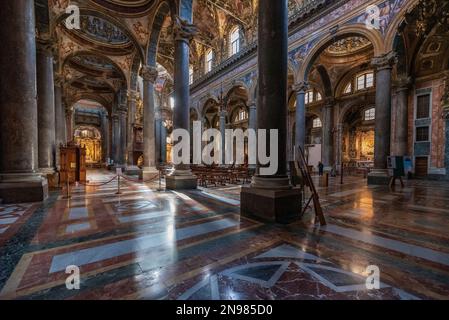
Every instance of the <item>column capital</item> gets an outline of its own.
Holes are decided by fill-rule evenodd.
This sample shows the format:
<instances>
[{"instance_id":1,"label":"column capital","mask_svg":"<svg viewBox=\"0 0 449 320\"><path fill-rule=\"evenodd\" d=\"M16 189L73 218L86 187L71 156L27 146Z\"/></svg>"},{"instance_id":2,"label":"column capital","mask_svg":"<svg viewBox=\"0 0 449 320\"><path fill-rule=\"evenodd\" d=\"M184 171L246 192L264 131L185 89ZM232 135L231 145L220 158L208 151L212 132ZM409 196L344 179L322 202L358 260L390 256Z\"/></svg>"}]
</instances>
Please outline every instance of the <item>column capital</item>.
<instances>
[{"instance_id":1,"label":"column capital","mask_svg":"<svg viewBox=\"0 0 449 320\"><path fill-rule=\"evenodd\" d=\"M62 87L64 82L64 80L65 80L63 75L59 73L54 73L54 85L57 87Z\"/></svg>"},{"instance_id":2,"label":"column capital","mask_svg":"<svg viewBox=\"0 0 449 320\"><path fill-rule=\"evenodd\" d=\"M385 69L390 69L396 64L398 59L397 57L397 53L395 51L391 51L387 53L373 58L372 57L371 64L377 71Z\"/></svg>"},{"instance_id":3,"label":"column capital","mask_svg":"<svg viewBox=\"0 0 449 320\"><path fill-rule=\"evenodd\" d=\"M324 108L326 108L333 107L335 104L335 99L332 97L328 97L324 98Z\"/></svg>"},{"instance_id":4,"label":"column capital","mask_svg":"<svg viewBox=\"0 0 449 320\"><path fill-rule=\"evenodd\" d=\"M144 81L147 81L154 84L155 83L158 76L158 71L156 67L147 65L143 65L141 69L140 74Z\"/></svg>"},{"instance_id":5,"label":"column capital","mask_svg":"<svg viewBox=\"0 0 449 320\"><path fill-rule=\"evenodd\" d=\"M128 102L136 102L139 96L139 93L137 91L133 90L128 90L127 93Z\"/></svg>"},{"instance_id":6,"label":"column capital","mask_svg":"<svg viewBox=\"0 0 449 320\"><path fill-rule=\"evenodd\" d=\"M36 48L38 52L40 52L49 57L54 57L57 53L57 47L54 41L51 39L37 38L36 44Z\"/></svg>"},{"instance_id":7,"label":"column capital","mask_svg":"<svg viewBox=\"0 0 449 320\"><path fill-rule=\"evenodd\" d=\"M176 16L174 21L173 22L173 29L174 37L175 41L184 41L188 43L198 32L198 30L196 26L192 24L191 24L187 21L182 19L178 16Z\"/></svg>"},{"instance_id":8,"label":"column capital","mask_svg":"<svg viewBox=\"0 0 449 320\"><path fill-rule=\"evenodd\" d=\"M121 106L119 107L118 107L116 111L117 115L121 116L126 115L127 115L128 110L127 106Z\"/></svg>"},{"instance_id":9,"label":"column capital","mask_svg":"<svg viewBox=\"0 0 449 320\"><path fill-rule=\"evenodd\" d=\"M69 107L66 103L65 107L65 111L67 116L72 115L74 111L73 108L74 107Z\"/></svg>"},{"instance_id":10,"label":"column capital","mask_svg":"<svg viewBox=\"0 0 449 320\"><path fill-rule=\"evenodd\" d=\"M402 76L398 76L398 77L394 82L395 87L398 92L401 91L409 90L412 83L412 79L410 76L404 75L400 75Z\"/></svg>"},{"instance_id":11,"label":"column capital","mask_svg":"<svg viewBox=\"0 0 449 320\"><path fill-rule=\"evenodd\" d=\"M250 110L255 109L253 110L257 109L257 105L255 100L251 101L247 104L248 109Z\"/></svg>"},{"instance_id":12,"label":"column capital","mask_svg":"<svg viewBox=\"0 0 449 320\"><path fill-rule=\"evenodd\" d=\"M222 117L226 117L227 115L227 111L223 109L219 111L219 116Z\"/></svg>"},{"instance_id":13,"label":"column capital","mask_svg":"<svg viewBox=\"0 0 449 320\"><path fill-rule=\"evenodd\" d=\"M303 82L299 82L292 85L292 90L296 92L298 94L302 92L303 93L304 93L308 90L309 86L309 83L305 81L301 81Z\"/></svg>"}]
</instances>

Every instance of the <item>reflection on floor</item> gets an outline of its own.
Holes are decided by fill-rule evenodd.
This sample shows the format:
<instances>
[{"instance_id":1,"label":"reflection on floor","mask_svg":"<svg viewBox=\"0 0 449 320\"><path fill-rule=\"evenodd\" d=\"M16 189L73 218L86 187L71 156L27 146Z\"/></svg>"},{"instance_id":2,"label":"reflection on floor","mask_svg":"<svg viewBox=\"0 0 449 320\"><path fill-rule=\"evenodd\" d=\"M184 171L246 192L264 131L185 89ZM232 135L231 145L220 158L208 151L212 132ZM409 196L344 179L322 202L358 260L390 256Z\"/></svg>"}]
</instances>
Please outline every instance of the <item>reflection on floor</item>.
<instances>
[{"instance_id":1,"label":"reflection on floor","mask_svg":"<svg viewBox=\"0 0 449 320\"><path fill-rule=\"evenodd\" d=\"M310 212L299 222L289 226L265 225L239 215L239 187L231 186L182 192L156 191L158 184L146 185L122 181L121 196L116 195L117 180L99 187L79 186L73 188L71 200L65 200L63 192L53 192L49 200L42 204L0 205L0 299L372 299L449 299L449 237L447 233L449 210L449 186L443 182L409 181L405 188L396 187L392 192L384 187L368 187L362 178L346 177L344 185L332 180L329 188L318 187L329 225L321 228L311 224L313 216ZM81 274L80 290L68 290L65 283L68 276L65 269L71 265L79 266ZM380 273L380 288L369 290L366 285L368 266L378 266ZM113 176L105 172L90 172L90 180L106 181Z\"/></svg>"}]
</instances>

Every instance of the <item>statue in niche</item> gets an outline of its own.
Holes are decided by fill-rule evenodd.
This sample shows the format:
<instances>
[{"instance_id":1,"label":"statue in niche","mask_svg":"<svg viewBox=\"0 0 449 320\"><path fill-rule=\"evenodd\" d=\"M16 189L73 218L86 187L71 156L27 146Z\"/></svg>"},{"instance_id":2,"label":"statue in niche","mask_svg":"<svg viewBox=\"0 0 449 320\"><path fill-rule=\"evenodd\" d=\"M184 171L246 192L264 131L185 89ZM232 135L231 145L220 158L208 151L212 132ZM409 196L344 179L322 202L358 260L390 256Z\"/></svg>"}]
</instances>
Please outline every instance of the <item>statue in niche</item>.
<instances>
[{"instance_id":1,"label":"statue in niche","mask_svg":"<svg viewBox=\"0 0 449 320\"><path fill-rule=\"evenodd\" d=\"M136 124L142 125L143 123L143 101L142 101L139 96L136 102L136 110L135 119Z\"/></svg>"},{"instance_id":2,"label":"statue in niche","mask_svg":"<svg viewBox=\"0 0 449 320\"><path fill-rule=\"evenodd\" d=\"M136 142L139 143L143 143L144 140L143 135L143 130L137 130L136 133Z\"/></svg>"}]
</instances>

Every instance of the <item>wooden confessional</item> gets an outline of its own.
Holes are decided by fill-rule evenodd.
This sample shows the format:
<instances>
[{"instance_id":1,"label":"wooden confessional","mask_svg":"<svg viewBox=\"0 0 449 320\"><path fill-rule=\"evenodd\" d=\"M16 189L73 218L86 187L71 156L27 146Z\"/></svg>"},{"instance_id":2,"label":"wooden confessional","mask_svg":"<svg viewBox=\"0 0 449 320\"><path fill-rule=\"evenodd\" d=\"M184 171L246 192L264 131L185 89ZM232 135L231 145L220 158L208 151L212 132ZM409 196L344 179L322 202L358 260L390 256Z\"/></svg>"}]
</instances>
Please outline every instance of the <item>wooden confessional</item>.
<instances>
[{"instance_id":1,"label":"wooden confessional","mask_svg":"<svg viewBox=\"0 0 449 320\"><path fill-rule=\"evenodd\" d=\"M86 149L75 145L68 145L68 146L60 148L60 160L61 164L60 177L60 185L66 184L68 180L69 183L80 182L86 182Z\"/></svg>"}]
</instances>

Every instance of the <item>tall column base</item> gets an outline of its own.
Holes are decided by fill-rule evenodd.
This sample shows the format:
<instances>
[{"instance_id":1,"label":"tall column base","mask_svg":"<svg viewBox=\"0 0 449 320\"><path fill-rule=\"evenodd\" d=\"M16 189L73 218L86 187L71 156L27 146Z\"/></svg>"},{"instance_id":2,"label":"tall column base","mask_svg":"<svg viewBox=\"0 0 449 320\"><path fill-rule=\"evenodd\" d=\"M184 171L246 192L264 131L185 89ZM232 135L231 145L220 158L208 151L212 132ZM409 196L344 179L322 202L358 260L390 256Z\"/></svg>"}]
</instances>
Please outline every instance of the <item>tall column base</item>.
<instances>
[{"instance_id":1,"label":"tall column base","mask_svg":"<svg viewBox=\"0 0 449 320\"><path fill-rule=\"evenodd\" d=\"M142 172L141 177L143 181L147 181L152 179L156 179L158 176L159 172L156 167L144 167L142 170Z\"/></svg>"},{"instance_id":2,"label":"tall column base","mask_svg":"<svg viewBox=\"0 0 449 320\"><path fill-rule=\"evenodd\" d=\"M142 168L141 170L138 166L132 165L127 165L125 169L125 174L128 175L136 175L141 176L142 174Z\"/></svg>"},{"instance_id":3,"label":"tall column base","mask_svg":"<svg viewBox=\"0 0 449 320\"><path fill-rule=\"evenodd\" d=\"M38 174L0 174L0 198L4 204L11 203L38 202L45 201L48 197L48 183L47 179Z\"/></svg>"},{"instance_id":4,"label":"tall column base","mask_svg":"<svg viewBox=\"0 0 449 320\"><path fill-rule=\"evenodd\" d=\"M43 177L47 179L48 183L48 187L53 188L58 188L59 186L59 174L54 170L56 169L49 167L51 168L40 168L39 171Z\"/></svg>"},{"instance_id":5,"label":"tall column base","mask_svg":"<svg viewBox=\"0 0 449 320\"><path fill-rule=\"evenodd\" d=\"M301 210L301 198L299 189L274 190L272 189L263 189L251 187L243 187L241 193L241 215L260 220L265 222L287 224L298 220Z\"/></svg>"},{"instance_id":6,"label":"tall column base","mask_svg":"<svg viewBox=\"0 0 449 320\"><path fill-rule=\"evenodd\" d=\"M165 182L166 180L166 189L171 190L179 190L196 189L198 185L197 182L197 177L193 175L190 169L188 170L179 170L179 169L174 171L172 175L166 177Z\"/></svg>"},{"instance_id":7,"label":"tall column base","mask_svg":"<svg viewBox=\"0 0 449 320\"><path fill-rule=\"evenodd\" d=\"M374 169L368 174L367 181L368 185L389 185L390 177L388 170L389 169Z\"/></svg>"}]
</instances>

